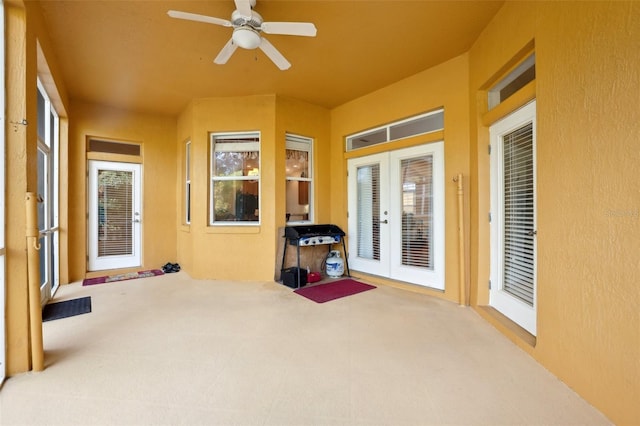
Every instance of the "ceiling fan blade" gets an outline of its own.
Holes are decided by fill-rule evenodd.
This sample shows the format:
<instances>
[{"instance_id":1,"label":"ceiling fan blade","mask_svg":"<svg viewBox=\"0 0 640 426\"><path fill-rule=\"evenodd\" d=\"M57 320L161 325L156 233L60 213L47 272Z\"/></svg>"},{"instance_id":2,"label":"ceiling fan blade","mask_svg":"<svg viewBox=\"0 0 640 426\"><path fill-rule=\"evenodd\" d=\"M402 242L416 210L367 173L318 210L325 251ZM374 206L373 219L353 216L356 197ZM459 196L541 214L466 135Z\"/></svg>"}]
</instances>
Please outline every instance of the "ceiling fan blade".
<instances>
[{"instance_id":1,"label":"ceiling fan blade","mask_svg":"<svg viewBox=\"0 0 640 426\"><path fill-rule=\"evenodd\" d=\"M274 63L280 70L286 70L290 68L291 64L287 60L268 40L261 36L261 43L259 47Z\"/></svg>"},{"instance_id":2,"label":"ceiling fan blade","mask_svg":"<svg viewBox=\"0 0 640 426\"><path fill-rule=\"evenodd\" d=\"M251 11L251 1L249 0L235 0L236 9L241 16L250 18L252 16Z\"/></svg>"},{"instance_id":3,"label":"ceiling fan blade","mask_svg":"<svg viewBox=\"0 0 640 426\"><path fill-rule=\"evenodd\" d=\"M214 60L214 63L222 65L222 64L226 64L229 59L237 48L237 44L233 43L233 39L229 39L229 40L222 49Z\"/></svg>"},{"instance_id":4,"label":"ceiling fan blade","mask_svg":"<svg viewBox=\"0 0 640 426\"><path fill-rule=\"evenodd\" d=\"M219 25L227 27L231 27L232 23L228 20L219 18L211 17L203 15L191 13L172 10L170 10L166 13L173 18L188 20Z\"/></svg>"},{"instance_id":5,"label":"ceiling fan blade","mask_svg":"<svg viewBox=\"0 0 640 426\"><path fill-rule=\"evenodd\" d=\"M264 22L261 26L262 31L268 34L274 34L289 35L304 36L315 37L317 32L316 26L312 23L294 22Z\"/></svg>"}]
</instances>

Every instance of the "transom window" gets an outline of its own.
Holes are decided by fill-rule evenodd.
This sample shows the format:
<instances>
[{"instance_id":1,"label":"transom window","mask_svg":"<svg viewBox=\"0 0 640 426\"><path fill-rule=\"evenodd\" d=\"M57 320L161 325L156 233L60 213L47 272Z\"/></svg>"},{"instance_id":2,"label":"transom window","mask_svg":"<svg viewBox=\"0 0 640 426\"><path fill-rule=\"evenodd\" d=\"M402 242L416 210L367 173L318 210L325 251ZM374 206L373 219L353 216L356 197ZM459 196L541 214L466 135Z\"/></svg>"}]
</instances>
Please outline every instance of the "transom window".
<instances>
[{"instance_id":1,"label":"transom window","mask_svg":"<svg viewBox=\"0 0 640 426\"><path fill-rule=\"evenodd\" d=\"M418 115L404 120L398 121L376 128L357 133L346 138L347 146L347 151L359 149L378 144L441 130L444 128L444 109L434 111Z\"/></svg>"},{"instance_id":2,"label":"transom window","mask_svg":"<svg viewBox=\"0 0 640 426\"><path fill-rule=\"evenodd\" d=\"M247 133L217 133L211 134L211 167L210 174L211 178L210 193L210 225L257 225L260 220L259 210L260 176L260 132L249 132Z\"/></svg>"},{"instance_id":3,"label":"transom window","mask_svg":"<svg viewBox=\"0 0 640 426\"><path fill-rule=\"evenodd\" d=\"M490 110L498 105L529 83L535 79L535 53L529 56L521 63L488 91L488 109Z\"/></svg>"},{"instance_id":4,"label":"transom window","mask_svg":"<svg viewBox=\"0 0 640 426\"><path fill-rule=\"evenodd\" d=\"M312 222L312 205L313 195L312 186L313 181L312 168L312 139L296 135L286 134L286 219L288 223L297 222Z\"/></svg>"}]
</instances>

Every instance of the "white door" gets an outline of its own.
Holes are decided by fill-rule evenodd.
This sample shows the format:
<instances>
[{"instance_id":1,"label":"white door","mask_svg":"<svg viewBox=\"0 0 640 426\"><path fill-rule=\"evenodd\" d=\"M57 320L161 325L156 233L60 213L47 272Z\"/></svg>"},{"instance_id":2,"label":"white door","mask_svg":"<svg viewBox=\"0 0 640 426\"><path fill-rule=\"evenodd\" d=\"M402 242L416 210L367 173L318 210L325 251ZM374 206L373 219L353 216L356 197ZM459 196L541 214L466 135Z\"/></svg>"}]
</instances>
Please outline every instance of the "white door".
<instances>
[{"instance_id":1,"label":"white door","mask_svg":"<svg viewBox=\"0 0 640 426\"><path fill-rule=\"evenodd\" d=\"M353 159L348 162L349 177L348 181L349 207L349 264L352 269L372 274L443 290L444 286L444 177L443 142L430 144Z\"/></svg>"},{"instance_id":2,"label":"white door","mask_svg":"<svg viewBox=\"0 0 640 426\"><path fill-rule=\"evenodd\" d=\"M141 266L141 232L142 222L141 199L141 168L140 164L99 161L89 161L88 231L89 249L88 269L91 271L132 267Z\"/></svg>"},{"instance_id":3,"label":"white door","mask_svg":"<svg viewBox=\"0 0 640 426\"><path fill-rule=\"evenodd\" d=\"M381 276L388 276L390 261L389 250L382 250L388 248L389 238L389 164L389 153L383 153L349 160L348 165L348 180L349 264L350 268Z\"/></svg>"},{"instance_id":4,"label":"white door","mask_svg":"<svg viewBox=\"0 0 640 426\"><path fill-rule=\"evenodd\" d=\"M509 318L532 334L536 335L536 199L535 161L536 106L534 101L490 127L491 145L491 277L490 304Z\"/></svg>"},{"instance_id":5,"label":"white door","mask_svg":"<svg viewBox=\"0 0 640 426\"><path fill-rule=\"evenodd\" d=\"M5 137L4 132L0 132L0 386L2 386L6 373L6 353L5 322L6 318L5 285L5 263L6 259L5 238L4 234L5 230L5 199L6 195L5 188L5 166L6 162L5 153ZM5 76L4 49L5 43L4 39L5 35L4 26L4 4L0 0L0 81L5 81L4 76ZM5 118L4 114L5 108L5 85L0 86L0 109L3 113L2 118Z\"/></svg>"},{"instance_id":6,"label":"white door","mask_svg":"<svg viewBox=\"0 0 640 426\"><path fill-rule=\"evenodd\" d=\"M37 84L38 91L37 95L38 119L37 125L38 135L37 153L38 177L38 194L41 200L37 207L40 251L39 249L41 301L43 307L54 294L59 284L59 240L60 230L58 225L59 215L59 175L58 171L59 159L59 118L39 78Z\"/></svg>"}]
</instances>

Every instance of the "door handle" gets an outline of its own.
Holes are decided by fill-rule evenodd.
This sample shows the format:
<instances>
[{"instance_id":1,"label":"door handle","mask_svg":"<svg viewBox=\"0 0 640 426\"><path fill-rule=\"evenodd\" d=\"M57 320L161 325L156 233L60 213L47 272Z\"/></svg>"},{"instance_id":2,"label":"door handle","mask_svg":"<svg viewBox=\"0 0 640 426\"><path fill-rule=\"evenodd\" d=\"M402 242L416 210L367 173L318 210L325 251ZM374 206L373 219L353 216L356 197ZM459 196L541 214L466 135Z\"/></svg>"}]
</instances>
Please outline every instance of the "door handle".
<instances>
[{"instance_id":1,"label":"door handle","mask_svg":"<svg viewBox=\"0 0 640 426\"><path fill-rule=\"evenodd\" d=\"M384 224L388 224L388 220L386 219L381 221L378 223Z\"/></svg>"},{"instance_id":2,"label":"door handle","mask_svg":"<svg viewBox=\"0 0 640 426\"><path fill-rule=\"evenodd\" d=\"M535 230L531 230L527 232L528 237L529 236L533 236L537 235L537 231Z\"/></svg>"}]
</instances>

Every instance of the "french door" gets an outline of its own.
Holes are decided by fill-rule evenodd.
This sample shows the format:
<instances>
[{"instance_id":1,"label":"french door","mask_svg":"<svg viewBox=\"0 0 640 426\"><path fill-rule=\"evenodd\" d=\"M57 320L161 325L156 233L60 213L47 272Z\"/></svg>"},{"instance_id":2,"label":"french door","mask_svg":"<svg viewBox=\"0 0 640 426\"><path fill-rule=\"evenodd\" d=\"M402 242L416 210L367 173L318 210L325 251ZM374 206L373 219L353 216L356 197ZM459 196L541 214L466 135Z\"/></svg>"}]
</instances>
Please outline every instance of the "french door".
<instances>
[{"instance_id":1,"label":"french door","mask_svg":"<svg viewBox=\"0 0 640 426\"><path fill-rule=\"evenodd\" d=\"M5 180L6 159L5 142L5 134L4 131L0 133L0 387L2 386L6 373L6 341L5 332L6 310L5 293L6 289L5 278L6 248L5 250L5 209L6 203ZM5 60L4 49L5 43L4 39L5 35L4 26L4 4L0 0L0 81L5 81ZM2 111L4 118L5 104L5 85L0 86L0 111Z\"/></svg>"},{"instance_id":2,"label":"french door","mask_svg":"<svg viewBox=\"0 0 640 426\"><path fill-rule=\"evenodd\" d=\"M348 160L349 264L352 269L389 278L438 289L444 290L444 142L429 144Z\"/></svg>"},{"instance_id":3,"label":"french door","mask_svg":"<svg viewBox=\"0 0 640 426\"><path fill-rule=\"evenodd\" d=\"M532 334L536 336L536 261L537 257L536 234L536 184L535 173L536 105L534 101L490 127L491 146L491 279L490 304L509 318Z\"/></svg>"},{"instance_id":4,"label":"french door","mask_svg":"<svg viewBox=\"0 0 640 426\"><path fill-rule=\"evenodd\" d=\"M88 232L89 236L88 259L88 271L133 267L141 266L141 236L142 232L141 189L141 164L98 161L89 161Z\"/></svg>"},{"instance_id":5,"label":"french door","mask_svg":"<svg viewBox=\"0 0 640 426\"><path fill-rule=\"evenodd\" d=\"M41 200L37 207L40 251L39 252L41 301L42 306L53 296L59 284L60 255L59 250L59 165L59 118L40 80L37 80L37 99L38 115L37 128L38 132L37 161L38 194Z\"/></svg>"}]
</instances>

